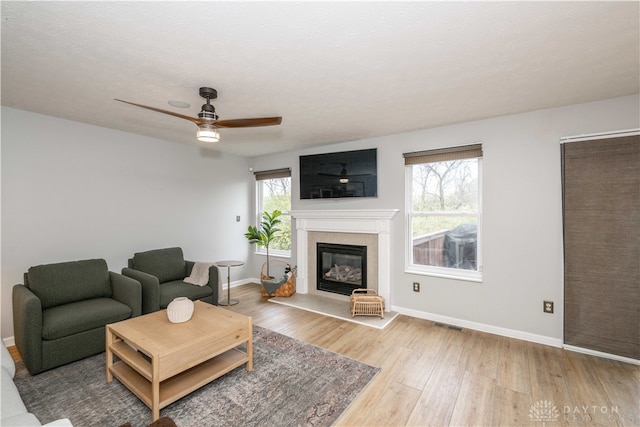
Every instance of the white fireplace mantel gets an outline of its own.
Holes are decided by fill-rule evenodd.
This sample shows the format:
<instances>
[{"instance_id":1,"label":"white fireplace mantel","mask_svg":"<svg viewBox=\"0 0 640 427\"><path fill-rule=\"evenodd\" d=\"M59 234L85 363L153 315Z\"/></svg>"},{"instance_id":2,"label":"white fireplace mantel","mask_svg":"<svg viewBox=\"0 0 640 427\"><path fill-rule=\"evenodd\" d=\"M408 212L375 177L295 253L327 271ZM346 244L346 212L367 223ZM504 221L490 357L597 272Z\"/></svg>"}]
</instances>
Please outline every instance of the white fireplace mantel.
<instances>
[{"instance_id":1,"label":"white fireplace mantel","mask_svg":"<svg viewBox=\"0 0 640 427\"><path fill-rule=\"evenodd\" d=\"M391 272L390 266L391 254L391 221L399 211L398 209L376 209L372 210L296 210L288 212L294 218L297 232L297 260L298 272L296 289L301 293L308 293L307 273L310 265L306 248L308 247L308 233L313 231L344 233L361 233L376 234L378 239L378 294L385 298L387 311L391 306ZM312 260L311 265L316 261Z\"/></svg>"}]
</instances>

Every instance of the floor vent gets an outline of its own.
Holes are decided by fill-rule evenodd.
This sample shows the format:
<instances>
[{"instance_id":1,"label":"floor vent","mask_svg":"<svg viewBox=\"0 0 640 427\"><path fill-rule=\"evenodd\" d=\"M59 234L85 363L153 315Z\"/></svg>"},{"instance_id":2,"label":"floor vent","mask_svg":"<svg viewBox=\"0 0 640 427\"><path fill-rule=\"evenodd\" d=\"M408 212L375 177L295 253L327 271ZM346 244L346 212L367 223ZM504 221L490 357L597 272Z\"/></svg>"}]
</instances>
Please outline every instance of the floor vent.
<instances>
[{"instance_id":1,"label":"floor vent","mask_svg":"<svg viewBox=\"0 0 640 427\"><path fill-rule=\"evenodd\" d=\"M463 328L457 326L445 324L437 322L434 322L434 325L439 327L443 327L448 329L453 330L460 332L464 331L463 330Z\"/></svg>"}]
</instances>

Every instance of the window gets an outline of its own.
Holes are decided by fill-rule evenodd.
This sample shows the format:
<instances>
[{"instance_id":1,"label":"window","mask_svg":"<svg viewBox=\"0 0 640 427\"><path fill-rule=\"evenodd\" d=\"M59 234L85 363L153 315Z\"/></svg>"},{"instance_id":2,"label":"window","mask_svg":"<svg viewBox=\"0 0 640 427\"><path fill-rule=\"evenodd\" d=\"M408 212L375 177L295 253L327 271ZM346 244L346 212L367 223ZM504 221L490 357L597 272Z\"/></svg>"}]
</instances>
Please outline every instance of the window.
<instances>
[{"instance_id":1,"label":"window","mask_svg":"<svg viewBox=\"0 0 640 427\"><path fill-rule=\"evenodd\" d=\"M270 255L291 257L291 217L288 213L291 209L291 172L289 168L258 172L254 172L256 179L256 224L259 224L262 220L263 211L272 212L277 209L283 212L280 218L282 222L279 226L280 231L278 235L278 239L271 243L269 249ZM266 248L256 245L256 252L266 254Z\"/></svg>"},{"instance_id":2,"label":"window","mask_svg":"<svg viewBox=\"0 0 640 427\"><path fill-rule=\"evenodd\" d=\"M481 192L482 148L481 144L467 146L410 153L404 153L406 172L406 195L408 238L406 257L407 261L407 271L411 272L480 281L482 269L481 246L482 227Z\"/></svg>"}]
</instances>

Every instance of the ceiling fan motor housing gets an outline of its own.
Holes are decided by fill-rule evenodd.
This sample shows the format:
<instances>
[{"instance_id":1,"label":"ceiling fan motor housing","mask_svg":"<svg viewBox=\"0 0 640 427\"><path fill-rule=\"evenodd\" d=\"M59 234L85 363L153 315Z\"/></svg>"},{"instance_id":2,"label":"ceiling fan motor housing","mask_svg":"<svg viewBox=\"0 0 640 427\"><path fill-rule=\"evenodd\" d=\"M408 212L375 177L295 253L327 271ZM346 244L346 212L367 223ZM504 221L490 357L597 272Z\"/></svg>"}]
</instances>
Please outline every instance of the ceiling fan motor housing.
<instances>
[{"instance_id":1,"label":"ceiling fan motor housing","mask_svg":"<svg viewBox=\"0 0 640 427\"><path fill-rule=\"evenodd\" d=\"M215 112L214 106L210 104L210 99L217 99L217 92L215 89L207 87L201 87L199 90L199 95L207 100L206 104L202 105L201 111L197 116L202 119L206 119L217 120L218 116Z\"/></svg>"}]
</instances>

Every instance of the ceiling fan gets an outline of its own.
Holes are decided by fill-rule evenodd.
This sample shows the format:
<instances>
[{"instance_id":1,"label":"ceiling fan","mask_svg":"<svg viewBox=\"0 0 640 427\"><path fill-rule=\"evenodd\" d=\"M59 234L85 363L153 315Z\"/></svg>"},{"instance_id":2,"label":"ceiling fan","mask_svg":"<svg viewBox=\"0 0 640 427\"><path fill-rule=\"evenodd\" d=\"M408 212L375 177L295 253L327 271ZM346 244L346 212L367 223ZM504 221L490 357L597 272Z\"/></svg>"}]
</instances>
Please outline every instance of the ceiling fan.
<instances>
[{"instance_id":1,"label":"ceiling fan","mask_svg":"<svg viewBox=\"0 0 640 427\"><path fill-rule=\"evenodd\" d=\"M346 168L347 164L345 163L339 163L342 167L340 174L318 173L318 175L325 176L336 177L338 178L340 183L345 184L349 183L350 178L366 176L370 176L372 174L348 174Z\"/></svg>"},{"instance_id":2,"label":"ceiling fan","mask_svg":"<svg viewBox=\"0 0 640 427\"><path fill-rule=\"evenodd\" d=\"M278 125L282 122L282 117L274 117L252 118L225 120L218 120L218 116L215 112L214 106L210 104L210 101L217 98L217 90L207 87L200 87L199 92L200 96L206 99L206 104L203 104L200 112L197 117L192 117L171 111L126 101L119 99L114 99L117 101L184 119L193 122L198 126L197 139L203 142L218 142L220 138L219 128L240 128Z\"/></svg>"}]
</instances>

